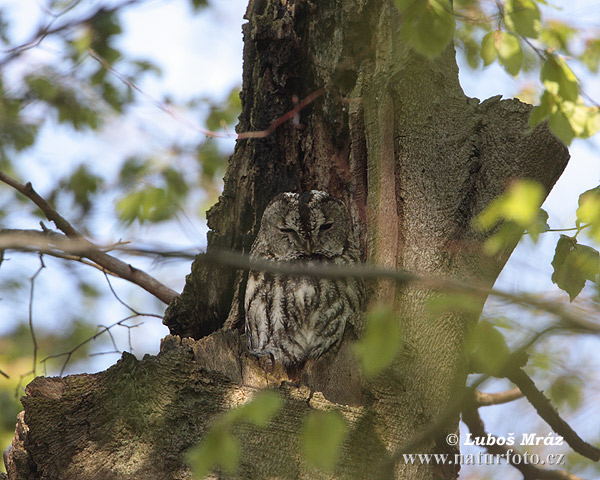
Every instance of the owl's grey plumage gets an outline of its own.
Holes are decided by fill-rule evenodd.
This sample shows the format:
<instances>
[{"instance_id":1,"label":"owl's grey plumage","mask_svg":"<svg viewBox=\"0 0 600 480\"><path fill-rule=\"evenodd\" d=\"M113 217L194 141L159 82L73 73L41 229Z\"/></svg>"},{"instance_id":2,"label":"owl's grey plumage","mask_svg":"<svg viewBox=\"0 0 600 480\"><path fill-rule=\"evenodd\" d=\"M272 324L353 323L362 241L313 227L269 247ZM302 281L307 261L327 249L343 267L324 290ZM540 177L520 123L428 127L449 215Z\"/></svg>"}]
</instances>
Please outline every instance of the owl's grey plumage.
<instances>
[{"instance_id":1,"label":"owl's grey plumage","mask_svg":"<svg viewBox=\"0 0 600 480\"><path fill-rule=\"evenodd\" d=\"M347 321L354 315L359 315L364 301L364 286L359 280L351 278L339 279L288 276L256 271L250 271L245 294L245 327L250 351L256 355L268 355L285 365L302 365L307 359L317 358L330 349L338 346L342 338ZM252 257L313 265L317 268L320 263L339 264L354 264L360 261L359 251L355 244L348 212L344 204L327 193L315 190L299 194L295 193L284 193L275 197L267 207L263 215L259 232L250 252Z\"/></svg>"}]
</instances>

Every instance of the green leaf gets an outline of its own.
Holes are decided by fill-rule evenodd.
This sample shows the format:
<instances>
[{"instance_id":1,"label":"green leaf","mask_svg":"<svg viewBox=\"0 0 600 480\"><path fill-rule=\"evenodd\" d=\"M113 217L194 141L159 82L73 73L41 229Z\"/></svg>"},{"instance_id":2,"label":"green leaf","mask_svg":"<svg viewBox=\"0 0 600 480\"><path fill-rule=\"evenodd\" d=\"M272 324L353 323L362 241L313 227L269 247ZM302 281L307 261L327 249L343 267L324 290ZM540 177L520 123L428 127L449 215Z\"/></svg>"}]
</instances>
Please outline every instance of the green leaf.
<instances>
[{"instance_id":1,"label":"green leaf","mask_svg":"<svg viewBox=\"0 0 600 480\"><path fill-rule=\"evenodd\" d=\"M578 201L578 208L576 212L578 226L584 225L588 225L586 232L597 241L600 241L600 186L593 189L591 189L581 194Z\"/></svg>"},{"instance_id":2,"label":"green leaf","mask_svg":"<svg viewBox=\"0 0 600 480\"><path fill-rule=\"evenodd\" d=\"M576 239L565 235L561 235L556 247L554 258L552 262L554 269L552 280L558 287L568 293L571 302L577 297L584 287L587 280L595 281L597 276L600 272L600 253L591 247L579 244Z\"/></svg>"},{"instance_id":3,"label":"green leaf","mask_svg":"<svg viewBox=\"0 0 600 480\"><path fill-rule=\"evenodd\" d=\"M579 89L577 78L562 57L550 54L542 67L540 77L542 82L547 90L554 95L560 96L562 99L574 102L578 99Z\"/></svg>"},{"instance_id":4,"label":"green leaf","mask_svg":"<svg viewBox=\"0 0 600 480\"><path fill-rule=\"evenodd\" d=\"M507 72L514 76L518 74L523 63L523 52L518 38L513 34L505 32L496 32L494 39L494 44L498 58L499 63L504 67Z\"/></svg>"},{"instance_id":5,"label":"green leaf","mask_svg":"<svg viewBox=\"0 0 600 480\"><path fill-rule=\"evenodd\" d=\"M597 73L599 68L600 62L600 39L590 39L586 41L586 46L584 52L581 54L580 59L587 67L592 73Z\"/></svg>"},{"instance_id":6,"label":"green leaf","mask_svg":"<svg viewBox=\"0 0 600 480\"><path fill-rule=\"evenodd\" d=\"M575 133L566 115L560 109L556 109L555 111L550 114L549 120L549 124L552 131L561 141L567 145L569 145L575 137Z\"/></svg>"},{"instance_id":7,"label":"green leaf","mask_svg":"<svg viewBox=\"0 0 600 480\"><path fill-rule=\"evenodd\" d=\"M494 61L496 57L495 38L498 32L489 32L483 37L481 47L481 56L484 62L485 67L490 64Z\"/></svg>"},{"instance_id":8,"label":"green leaf","mask_svg":"<svg viewBox=\"0 0 600 480\"><path fill-rule=\"evenodd\" d=\"M93 174L85 164L81 164L65 182L61 182L61 187L65 188L73 192L75 202L85 210L88 211L92 204L91 197L96 193L103 183L103 179L97 175Z\"/></svg>"},{"instance_id":9,"label":"green leaf","mask_svg":"<svg viewBox=\"0 0 600 480\"><path fill-rule=\"evenodd\" d=\"M541 27L540 12L534 1L530 0L507 0L504 5L504 17L506 25L509 29L525 37L533 38L537 38L540 32Z\"/></svg>"},{"instance_id":10,"label":"green leaf","mask_svg":"<svg viewBox=\"0 0 600 480\"><path fill-rule=\"evenodd\" d=\"M195 12L209 5L207 0L191 0L192 6Z\"/></svg>"},{"instance_id":11,"label":"green leaf","mask_svg":"<svg viewBox=\"0 0 600 480\"><path fill-rule=\"evenodd\" d=\"M512 221L524 228L528 228L538 218L540 206L544 198L544 189L539 183L529 180L524 179L511 184L507 191L492 201L488 207L476 218L476 227L481 230L488 230L495 226L500 220L507 219Z\"/></svg>"},{"instance_id":12,"label":"green leaf","mask_svg":"<svg viewBox=\"0 0 600 480\"><path fill-rule=\"evenodd\" d=\"M409 43L418 52L427 57L432 58L439 56L452 40L455 29L455 23L451 5L449 0L432 0L411 2L410 8L405 0L396 0L396 6L403 14L403 20L401 34L403 39Z\"/></svg>"},{"instance_id":13,"label":"green leaf","mask_svg":"<svg viewBox=\"0 0 600 480\"><path fill-rule=\"evenodd\" d=\"M363 338L356 342L354 346L354 351L360 362L363 371L366 376L372 376L377 374L390 365L397 355L400 349L401 341L401 330L400 323L397 318L391 310L385 307L381 307L371 311L367 316L366 330Z\"/></svg>"},{"instance_id":14,"label":"green leaf","mask_svg":"<svg viewBox=\"0 0 600 480\"><path fill-rule=\"evenodd\" d=\"M536 106L532 111L530 115L529 122L532 128L547 119L555 105L553 95L548 92L549 91L545 91L540 100L540 105Z\"/></svg>"},{"instance_id":15,"label":"green leaf","mask_svg":"<svg viewBox=\"0 0 600 480\"><path fill-rule=\"evenodd\" d=\"M561 50L568 54L568 46L569 42L579 31L563 22L556 20L546 20L540 33L540 39L550 48L554 50Z\"/></svg>"},{"instance_id":16,"label":"green leaf","mask_svg":"<svg viewBox=\"0 0 600 480\"><path fill-rule=\"evenodd\" d=\"M488 321L482 320L477 323L471 330L467 336L465 345L470 358L472 367L478 372L489 373L493 375L500 375L501 371L506 365L510 357L510 350L502 333L496 329L494 325Z\"/></svg>"},{"instance_id":17,"label":"green leaf","mask_svg":"<svg viewBox=\"0 0 600 480\"><path fill-rule=\"evenodd\" d=\"M338 460L340 447L346 433L347 427L346 421L338 411L311 411L308 415L301 439L304 453L308 463L326 472L332 472Z\"/></svg>"},{"instance_id":18,"label":"green leaf","mask_svg":"<svg viewBox=\"0 0 600 480\"><path fill-rule=\"evenodd\" d=\"M448 312L455 312L475 314L479 315L481 312L481 300L476 295L472 295L465 293L454 293L450 294L441 294L430 299L427 303L427 310L434 315L441 315Z\"/></svg>"},{"instance_id":19,"label":"green leaf","mask_svg":"<svg viewBox=\"0 0 600 480\"><path fill-rule=\"evenodd\" d=\"M239 464L240 454L240 448L238 440L230 433L224 429L212 429L200 444L189 450L186 456L189 463L196 478L203 478L215 467L220 466L226 473L233 474L237 469Z\"/></svg>"},{"instance_id":20,"label":"green leaf","mask_svg":"<svg viewBox=\"0 0 600 480\"><path fill-rule=\"evenodd\" d=\"M275 391L265 390L257 393L252 400L248 403L228 412L225 418L227 422L240 422L245 421L261 427L265 427L268 423L277 413L281 409L283 402L279 394Z\"/></svg>"},{"instance_id":21,"label":"green leaf","mask_svg":"<svg viewBox=\"0 0 600 480\"><path fill-rule=\"evenodd\" d=\"M549 216L547 212L543 209L539 209L535 219L528 226L527 230L532 239L537 242L541 233L547 232L550 228L547 222Z\"/></svg>"},{"instance_id":22,"label":"green leaf","mask_svg":"<svg viewBox=\"0 0 600 480\"><path fill-rule=\"evenodd\" d=\"M568 375L569 376L563 375L556 378L548 389L545 391L552 400L556 403L558 407L562 407L565 403L572 411L576 409L580 406L582 398L582 380L576 376Z\"/></svg>"}]
</instances>

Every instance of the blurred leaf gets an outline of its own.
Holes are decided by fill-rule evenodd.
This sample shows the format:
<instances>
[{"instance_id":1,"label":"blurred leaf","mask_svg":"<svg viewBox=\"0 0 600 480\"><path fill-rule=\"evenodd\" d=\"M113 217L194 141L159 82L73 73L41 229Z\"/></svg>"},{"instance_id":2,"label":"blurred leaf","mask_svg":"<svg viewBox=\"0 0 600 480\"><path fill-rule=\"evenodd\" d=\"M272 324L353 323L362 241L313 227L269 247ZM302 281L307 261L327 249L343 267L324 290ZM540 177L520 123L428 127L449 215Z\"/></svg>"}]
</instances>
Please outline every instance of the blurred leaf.
<instances>
[{"instance_id":1,"label":"blurred leaf","mask_svg":"<svg viewBox=\"0 0 600 480\"><path fill-rule=\"evenodd\" d=\"M389 308L383 307L379 307L368 313L366 322L366 330L363 338L356 342L354 346L354 351L360 361L363 372L367 376L372 376L380 372L391 364L396 357L400 349L401 343L401 330L400 323L395 315Z\"/></svg>"},{"instance_id":2,"label":"blurred leaf","mask_svg":"<svg viewBox=\"0 0 600 480\"><path fill-rule=\"evenodd\" d=\"M481 56L484 62L485 67L490 64L495 60L496 56L496 49L494 44L495 40L496 32L490 32L483 37L481 47Z\"/></svg>"},{"instance_id":3,"label":"blurred leaf","mask_svg":"<svg viewBox=\"0 0 600 480\"><path fill-rule=\"evenodd\" d=\"M534 223L538 222L544 215L539 213L540 207L544 197L544 189L539 183L529 180L525 179L512 183L506 192L495 199L491 203L483 212L479 214L475 220L475 224L478 229L485 231L490 229L504 219L513 221L522 228L528 228Z\"/></svg>"},{"instance_id":4,"label":"blurred leaf","mask_svg":"<svg viewBox=\"0 0 600 480\"><path fill-rule=\"evenodd\" d=\"M206 121L206 125L209 130L215 131L220 129L227 125L233 124L237 119L241 111L241 102L239 94L239 88L235 87L230 93L223 103L215 105L211 105L209 114Z\"/></svg>"},{"instance_id":5,"label":"blurred leaf","mask_svg":"<svg viewBox=\"0 0 600 480\"><path fill-rule=\"evenodd\" d=\"M509 74L516 76L519 72L523 63L523 52L518 38L513 34L505 32L495 32L494 43L499 62Z\"/></svg>"},{"instance_id":6,"label":"blurred leaf","mask_svg":"<svg viewBox=\"0 0 600 480\"><path fill-rule=\"evenodd\" d=\"M129 187L139 181L142 176L148 172L149 168L149 160L135 156L127 158L121 167L119 174L119 184L124 187Z\"/></svg>"},{"instance_id":7,"label":"blurred leaf","mask_svg":"<svg viewBox=\"0 0 600 480\"><path fill-rule=\"evenodd\" d=\"M540 33L540 39L549 47L555 50L561 50L567 53L569 52L568 45L570 40L577 34L577 30L563 22L556 20L545 21Z\"/></svg>"},{"instance_id":8,"label":"blurred leaf","mask_svg":"<svg viewBox=\"0 0 600 480\"><path fill-rule=\"evenodd\" d=\"M598 241L600 241L600 186L586 191L581 194L578 201L578 208L576 212L578 226L587 225L587 229L586 232L593 238Z\"/></svg>"},{"instance_id":9,"label":"blurred leaf","mask_svg":"<svg viewBox=\"0 0 600 480\"><path fill-rule=\"evenodd\" d=\"M600 272L600 257L599 252L591 247L583 245L577 243L576 239L565 235L561 235L556 247L554 258L552 262L554 269L552 280L558 287L568 293L571 301L575 299L584 287L587 280L595 281L597 276Z\"/></svg>"},{"instance_id":10,"label":"blurred leaf","mask_svg":"<svg viewBox=\"0 0 600 480\"><path fill-rule=\"evenodd\" d=\"M548 218L548 213L544 210L540 208L537 213L535 219L528 225L527 230L532 239L537 242L541 233L547 232L550 228L547 222Z\"/></svg>"},{"instance_id":11,"label":"blurred leaf","mask_svg":"<svg viewBox=\"0 0 600 480\"><path fill-rule=\"evenodd\" d=\"M171 218L177 209L177 205L172 202L167 196L166 191L162 188L150 186L133 192L118 200L116 207L120 218L124 221L129 224L136 220L142 223L147 221L154 222L159 222Z\"/></svg>"},{"instance_id":12,"label":"blurred leaf","mask_svg":"<svg viewBox=\"0 0 600 480\"><path fill-rule=\"evenodd\" d=\"M201 443L188 451L186 458L192 469L195 478L203 478L215 467L221 467L226 473L233 474L238 468L240 456L240 448L238 440L229 432L224 429L212 429L206 436Z\"/></svg>"},{"instance_id":13,"label":"blurred leaf","mask_svg":"<svg viewBox=\"0 0 600 480\"><path fill-rule=\"evenodd\" d=\"M501 369L505 367L510 357L510 350L502 333L498 331L492 323L482 320L477 323L471 330L468 335L466 341L466 351L470 353L471 363L476 372L480 372L489 373L493 375L500 375Z\"/></svg>"},{"instance_id":14,"label":"blurred leaf","mask_svg":"<svg viewBox=\"0 0 600 480\"><path fill-rule=\"evenodd\" d=\"M574 376L567 376L563 375L556 378L548 389L545 391L552 400L560 407L566 404L571 410L575 410L581 405L582 397L582 389L583 383L581 379Z\"/></svg>"},{"instance_id":15,"label":"blurred leaf","mask_svg":"<svg viewBox=\"0 0 600 480\"><path fill-rule=\"evenodd\" d=\"M281 409L283 402L282 398L277 392L269 390L264 390L257 393L250 402L228 412L225 418L225 422L238 422L245 421L260 427L265 427L268 423L277 413Z\"/></svg>"},{"instance_id":16,"label":"blurred leaf","mask_svg":"<svg viewBox=\"0 0 600 480\"><path fill-rule=\"evenodd\" d=\"M507 0L504 4L504 17L506 25L509 29L525 37L533 38L537 38L541 28L540 13L539 9L533 0Z\"/></svg>"},{"instance_id":17,"label":"blurred leaf","mask_svg":"<svg viewBox=\"0 0 600 480\"><path fill-rule=\"evenodd\" d=\"M208 139L200 145L197 151L197 158L202 167L202 174L204 179L212 182L217 175L224 171L227 163L227 157L220 152L214 140Z\"/></svg>"},{"instance_id":18,"label":"blurred leaf","mask_svg":"<svg viewBox=\"0 0 600 480\"><path fill-rule=\"evenodd\" d=\"M579 89L577 78L561 56L550 55L544 63L541 70L540 77L547 91L556 96L560 96L562 99L574 102L578 99Z\"/></svg>"},{"instance_id":19,"label":"blurred leaf","mask_svg":"<svg viewBox=\"0 0 600 480\"><path fill-rule=\"evenodd\" d=\"M395 5L403 16L403 20L401 34L403 39L409 43L418 52L425 56L432 58L439 56L452 40L455 29L455 23L450 0L419 0L410 2L406 0L395 0Z\"/></svg>"},{"instance_id":20,"label":"blurred leaf","mask_svg":"<svg viewBox=\"0 0 600 480\"><path fill-rule=\"evenodd\" d=\"M454 293L452 294L441 294L430 299L427 303L427 308L429 312L435 315L440 315L451 311L454 312L470 313L479 315L481 312L481 300L473 295L470 295L466 293Z\"/></svg>"},{"instance_id":21,"label":"blurred leaf","mask_svg":"<svg viewBox=\"0 0 600 480\"><path fill-rule=\"evenodd\" d=\"M599 66L600 60L600 39L590 39L586 41L586 45L585 49L580 58L581 60L587 67L592 73L598 73Z\"/></svg>"},{"instance_id":22,"label":"blurred leaf","mask_svg":"<svg viewBox=\"0 0 600 480\"><path fill-rule=\"evenodd\" d=\"M310 464L326 472L333 472L339 456L339 451L347 429L346 421L340 413L336 411L311 411L308 415L301 437L302 445L306 460Z\"/></svg>"},{"instance_id":23,"label":"blurred leaf","mask_svg":"<svg viewBox=\"0 0 600 480\"><path fill-rule=\"evenodd\" d=\"M103 183L103 179L89 171L89 169L86 164L81 164L69 178L65 181L61 182L60 187L67 189L73 193L75 202L82 207L84 211L88 211L92 204L91 198L98 190Z\"/></svg>"},{"instance_id":24,"label":"blurred leaf","mask_svg":"<svg viewBox=\"0 0 600 480\"><path fill-rule=\"evenodd\" d=\"M204 7L208 6L208 0L191 0L192 6L195 12L203 8Z\"/></svg>"}]
</instances>

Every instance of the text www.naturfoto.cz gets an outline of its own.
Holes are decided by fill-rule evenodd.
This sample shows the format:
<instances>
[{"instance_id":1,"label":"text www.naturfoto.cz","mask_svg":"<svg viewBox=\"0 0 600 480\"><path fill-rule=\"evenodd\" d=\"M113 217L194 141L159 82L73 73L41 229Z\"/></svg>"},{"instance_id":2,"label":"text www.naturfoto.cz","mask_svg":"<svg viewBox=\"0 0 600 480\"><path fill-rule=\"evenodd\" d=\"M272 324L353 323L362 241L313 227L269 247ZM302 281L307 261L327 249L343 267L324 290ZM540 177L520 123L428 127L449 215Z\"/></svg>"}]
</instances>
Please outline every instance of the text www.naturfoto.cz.
<instances>
[{"instance_id":1,"label":"text www.naturfoto.cz","mask_svg":"<svg viewBox=\"0 0 600 480\"><path fill-rule=\"evenodd\" d=\"M477 454L457 454L453 455L447 454L403 454L404 463L409 464L424 464L447 465L457 464L464 465L497 465L505 462L514 465L526 464L535 465L563 465L565 454L549 454L542 458L538 454L521 453L517 453L509 449L505 454L488 454L480 452Z\"/></svg>"}]
</instances>

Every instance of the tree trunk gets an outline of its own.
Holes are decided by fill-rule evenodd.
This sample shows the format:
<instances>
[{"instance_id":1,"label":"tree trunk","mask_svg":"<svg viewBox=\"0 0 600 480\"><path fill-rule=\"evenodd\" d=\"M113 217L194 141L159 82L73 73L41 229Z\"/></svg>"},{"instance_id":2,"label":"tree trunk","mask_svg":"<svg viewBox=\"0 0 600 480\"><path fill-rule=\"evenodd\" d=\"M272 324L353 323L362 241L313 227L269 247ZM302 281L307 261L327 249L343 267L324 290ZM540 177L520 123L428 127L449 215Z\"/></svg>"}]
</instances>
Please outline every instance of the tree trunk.
<instances>
[{"instance_id":1,"label":"tree trunk","mask_svg":"<svg viewBox=\"0 0 600 480\"><path fill-rule=\"evenodd\" d=\"M430 61L413 52L399 37L401 18L390 0L251 0L244 29L244 72L239 132L265 130L304 98L316 92L323 94L266 137L239 140L227 171L223 195L209 213L208 252L231 248L248 253L266 204L280 191L326 190L349 205L366 261L388 268L475 281L491 287L511 252L489 259L480 249L487 236L472 229L472 220L517 177L537 180L549 191L566 166L568 151L543 125L528 133L529 106L513 100L490 99L482 103L463 95L452 46L438 58ZM107 372L56 379L36 379L29 385L23 401L26 410L7 465L10 479L68 479L191 478L181 452L199 441L217 414L244 401L254 387L279 385L280 375L266 372L248 353L236 327L244 320L239 292L244 288L243 276L230 269L213 266L198 258L181 296L169 307L165 320L173 335L164 340L160 355L137 361L128 354ZM465 332L475 319L459 312L430 316L424 307L437 292L415 285L401 286L384 281L373 286L375 301L392 303L403 330L402 354L385 373L368 382L361 379L348 346L353 334L349 332L339 353L314 364L303 376L304 387L283 386L287 404L266 429L238 428L243 453L238 478L373 478L389 475L389 457L445 412L464 388L467 372L463 349ZM330 476L306 466L297 442L304 416L310 408L338 409L350 424L336 472ZM442 470L429 465L397 465L393 470L397 479L457 478L457 464ZM457 417L418 447L417 453L454 452L445 442L446 434L457 430Z\"/></svg>"}]
</instances>

